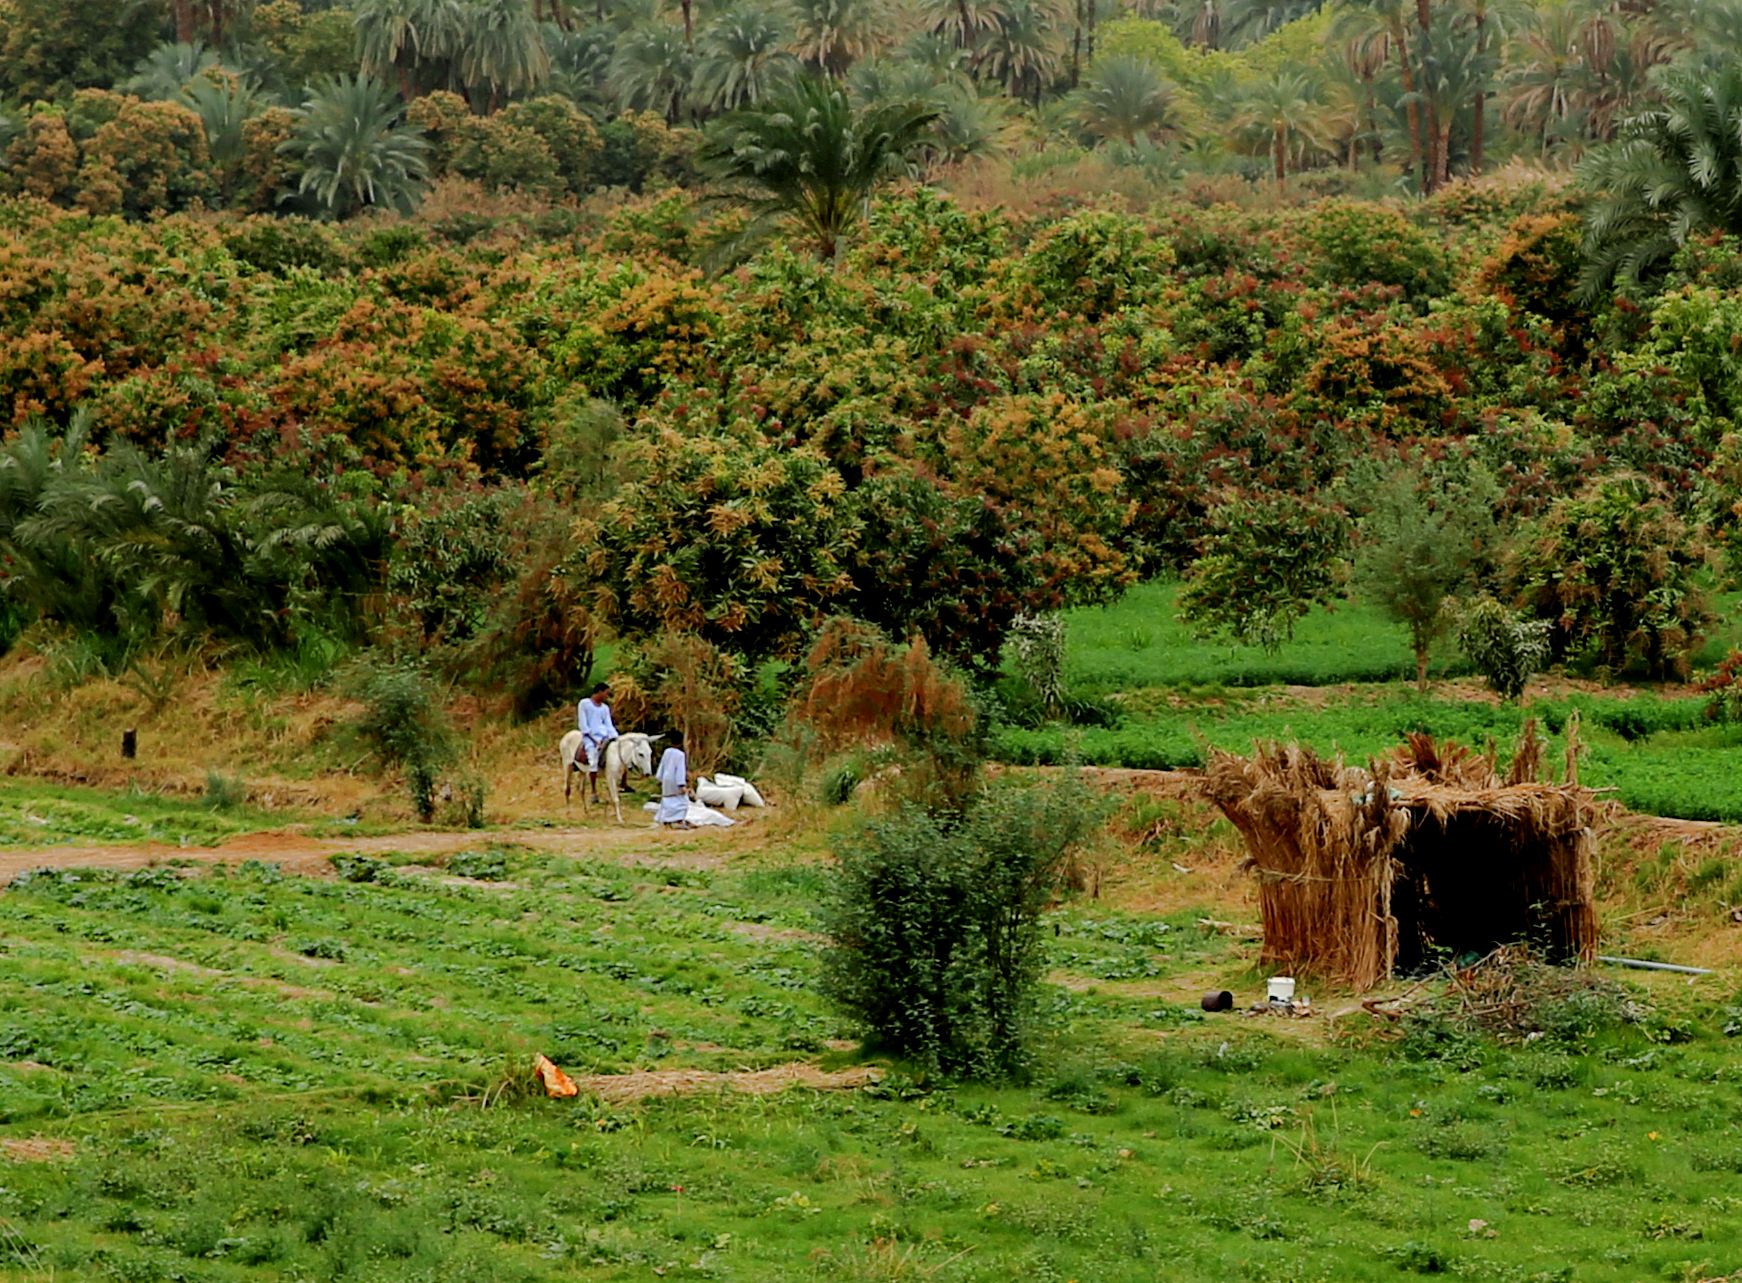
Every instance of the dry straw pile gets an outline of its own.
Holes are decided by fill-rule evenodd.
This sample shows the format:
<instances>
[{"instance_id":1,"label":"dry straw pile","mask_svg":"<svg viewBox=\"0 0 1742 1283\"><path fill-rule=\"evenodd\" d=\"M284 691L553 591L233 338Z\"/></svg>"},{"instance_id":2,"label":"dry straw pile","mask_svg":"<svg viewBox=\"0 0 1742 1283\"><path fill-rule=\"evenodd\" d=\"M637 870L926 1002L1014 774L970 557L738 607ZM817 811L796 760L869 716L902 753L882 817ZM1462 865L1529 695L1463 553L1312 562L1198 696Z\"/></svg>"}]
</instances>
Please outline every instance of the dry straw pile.
<instances>
[{"instance_id":1,"label":"dry straw pile","mask_svg":"<svg viewBox=\"0 0 1742 1283\"><path fill-rule=\"evenodd\" d=\"M1593 862L1596 797L1577 783L1577 721L1569 729L1566 783L1542 780L1542 751L1532 723L1504 772L1491 745L1483 754L1417 734L1392 755L1356 768L1295 745L1261 745L1250 759L1218 752L1207 771L1206 794L1243 834L1260 887L1264 965L1366 988L1430 961L1437 950L1485 952L1507 941L1526 940L1556 961L1591 961L1596 951Z\"/></svg>"}]
</instances>

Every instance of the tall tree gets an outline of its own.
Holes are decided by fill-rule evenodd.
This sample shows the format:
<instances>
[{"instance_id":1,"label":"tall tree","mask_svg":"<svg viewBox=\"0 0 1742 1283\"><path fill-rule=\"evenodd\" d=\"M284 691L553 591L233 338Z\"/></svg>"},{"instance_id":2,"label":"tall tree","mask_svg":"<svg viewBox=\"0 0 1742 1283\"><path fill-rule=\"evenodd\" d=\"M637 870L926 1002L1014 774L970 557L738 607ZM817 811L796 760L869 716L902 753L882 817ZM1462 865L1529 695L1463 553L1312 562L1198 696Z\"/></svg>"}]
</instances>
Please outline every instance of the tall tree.
<instances>
[{"instance_id":1,"label":"tall tree","mask_svg":"<svg viewBox=\"0 0 1742 1283\"><path fill-rule=\"evenodd\" d=\"M794 52L810 67L833 79L843 78L854 64L868 57L889 43L888 16L883 0L794 0Z\"/></svg>"},{"instance_id":2,"label":"tall tree","mask_svg":"<svg viewBox=\"0 0 1742 1283\"><path fill-rule=\"evenodd\" d=\"M1338 28L1347 40L1360 41L1372 49L1379 41L1397 62L1403 94L1402 98L1412 169L1418 183L1423 182L1427 154L1415 60L1412 55L1406 0L1355 0L1338 20Z\"/></svg>"},{"instance_id":3,"label":"tall tree","mask_svg":"<svg viewBox=\"0 0 1742 1283\"><path fill-rule=\"evenodd\" d=\"M813 249L825 260L835 260L844 237L860 220L869 197L878 187L904 171L923 144L937 112L932 107L895 103L855 109L842 86L807 76L757 107L738 112L720 121L703 142L698 162L737 193L763 223L783 219L797 224Z\"/></svg>"},{"instance_id":4,"label":"tall tree","mask_svg":"<svg viewBox=\"0 0 1742 1283\"><path fill-rule=\"evenodd\" d=\"M457 69L455 65L466 30L466 11L460 0L360 0L356 12L357 43L363 75L397 80L402 96L409 98L434 89L456 88Z\"/></svg>"},{"instance_id":5,"label":"tall tree","mask_svg":"<svg viewBox=\"0 0 1742 1283\"><path fill-rule=\"evenodd\" d=\"M1235 119L1238 124L1260 132L1270 156L1275 181L1280 185L1286 181L1290 157L1296 154L1303 144L1320 141L1323 107L1312 79L1302 72L1285 69L1249 88Z\"/></svg>"},{"instance_id":6,"label":"tall tree","mask_svg":"<svg viewBox=\"0 0 1742 1283\"><path fill-rule=\"evenodd\" d=\"M458 38L460 72L477 105L480 100L487 110L493 111L505 97L535 92L549 79L552 62L541 31L527 0L475 0L464 15L464 27Z\"/></svg>"},{"instance_id":7,"label":"tall tree","mask_svg":"<svg viewBox=\"0 0 1742 1283\"><path fill-rule=\"evenodd\" d=\"M10 0L0 24L0 94L21 101L64 99L81 87L109 87L125 77L159 40L161 10L147 0Z\"/></svg>"},{"instance_id":8,"label":"tall tree","mask_svg":"<svg viewBox=\"0 0 1742 1283\"><path fill-rule=\"evenodd\" d=\"M729 111L761 102L781 82L795 74L798 65L795 57L785 47L788 31L779 13L774 9L745 6L720 15L703 33L696 75L697 94L710 111Z\"/></svg>"},{"instance_id":9,"label":"tall tree","mask_svg":"<svg viewBox=\"0 0 1742 1283\"><path fill-rule=\"evenodd\" d=\"M1012 97L1029 101L1037 107L1045 87L1059 76L1060 61L1056 37L1060 15L1055 0L1008 0L995 24L987 34L981 50L980 64L987 74L1002 82Z\"/></svg>"}]
</instances>

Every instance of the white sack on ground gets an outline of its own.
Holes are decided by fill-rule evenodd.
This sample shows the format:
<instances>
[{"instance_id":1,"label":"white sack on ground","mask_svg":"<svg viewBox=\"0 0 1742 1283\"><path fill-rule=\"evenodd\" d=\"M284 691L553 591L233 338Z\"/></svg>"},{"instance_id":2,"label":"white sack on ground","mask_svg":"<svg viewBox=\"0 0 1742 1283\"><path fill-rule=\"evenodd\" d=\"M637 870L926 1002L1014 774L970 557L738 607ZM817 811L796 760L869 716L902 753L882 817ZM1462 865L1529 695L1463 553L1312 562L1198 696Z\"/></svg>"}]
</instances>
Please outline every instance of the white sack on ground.
<instances>
[{"instance_id":1,"label":"white sack on ground","mask_svg":"<svg viewBox=\"0 0 1742 1283\"><path fill-rule=\"evenodd\" d=\"M714 776L714 784L726 788L741 788L741 805L761 808L766 806L764 799L755 786L743 778L724 774Z\"/></svg>"},{"instance_id":2,"label":"white sack on ground","mask_svg":"<svg viewBox=\"0 0 1742 1283\"><path fill-rule=\"evenodd\" d=\"M743 790L741 786L736 788L727 787L718 782L703 777L697 780L696 793L697 800L709 806L722 807L728 811L736 810L742 798Z\"/></svg>"}]
</instances>

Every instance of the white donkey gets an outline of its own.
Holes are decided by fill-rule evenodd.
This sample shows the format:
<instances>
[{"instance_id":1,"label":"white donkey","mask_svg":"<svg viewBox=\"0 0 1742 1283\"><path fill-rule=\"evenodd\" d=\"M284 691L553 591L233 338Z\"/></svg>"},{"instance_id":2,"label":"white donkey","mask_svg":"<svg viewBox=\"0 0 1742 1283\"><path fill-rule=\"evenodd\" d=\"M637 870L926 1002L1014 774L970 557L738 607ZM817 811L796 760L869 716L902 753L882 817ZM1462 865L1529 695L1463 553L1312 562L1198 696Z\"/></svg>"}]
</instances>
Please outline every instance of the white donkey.
<instances>
[{"instance_id":1,"label":"white donkey","mask_svg":"<svg viewBox=\"0 0 1742 1283\"><path fill-rule=\"evenodd\" d=\"M664 736L650 736L644 733L628 733L607 743L601 756L601 775L618 824L623 822L620 799L621 787L631 767L646 777L653 774L652 744ZM560 739L559 750L566 803L570 800L574 773L586 771L586 758L580 730L571 730Z\"/></svg>"}]
</instances>

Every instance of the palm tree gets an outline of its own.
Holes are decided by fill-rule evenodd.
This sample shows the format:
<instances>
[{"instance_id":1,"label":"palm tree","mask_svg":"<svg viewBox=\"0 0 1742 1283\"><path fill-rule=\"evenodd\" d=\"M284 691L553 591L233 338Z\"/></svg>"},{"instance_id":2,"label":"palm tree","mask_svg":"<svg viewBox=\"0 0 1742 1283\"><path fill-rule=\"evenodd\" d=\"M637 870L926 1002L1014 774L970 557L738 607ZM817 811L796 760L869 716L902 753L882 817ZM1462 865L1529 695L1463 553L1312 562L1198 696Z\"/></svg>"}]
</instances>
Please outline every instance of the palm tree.
<instances>
[{"instance_id":1,"label":"palm tree","mask_svg":"<svg viewBox=\"0 0 1742 1283\"><path fill-rule=\"evenodd\" d=\"M1332 38L1341 42L1341 57L1348 72L1360 84L1361 127L1370 147L1371 158L1376 165L1382 158L1383 136L1378 113L1378 80L1391 59L1391 35L1385 24L1373 21L1371 11L1345 9L1339 13L1332 27Z\"/></svg>"},{"instance_id":2,"label":"palm tree","mask_svg":"<svg viewBox=\"0 0 1742 1283\"><path fill-rule=\"evenodd\" d=\"M1411 157L1411 167L1419 182L1425 183L1428 151L1424 135L1417 76L1405 7L1409 0L1352 0L1350 6L1339 15L1333 30L1352 46L1370 51L1380 48L1397 61Z\"/></svg>"},{"instance_id":3,"label":"palm tree","mask_svg":"<svg viewBox=\"0 0 1742 1283\"><path fill-rule=\"evenodd\" d=\"M609 82L617 102L624 108L660 113L670 124L677 121L689 96L694 62L692 53L680 36L661 24L638 28L621 38L610 66Z\"/></svg>"},{"instance_id":4,"label":"palm tree","mask_svg":"<svg viewBox=\"0 0 1742 1283\"><path fill-rule=\"evenodd\" d=\"M988 74L1002 82L1011 96L1037 104L1046 86L1057 79L1062 69L1062 60L1056 37L1062 16L1055 0L1007 0L1004 10L987 36L980 55L980 65Z\"/></svg>"},{"instance_id":5,"label":"palm tree","mask_svg":"<svg viewBox=\"0 0 1742 1283\"><path fill-rule=\"evenodd\" d=\"M356 9L357 46L363 75L377 78L396 77L403 97L409 98L433 88L453 88L455 66L467 29L465 6L458 0L361 0Z\"/></svg>"},{"instance_id":6,"label":"palm tree","mask_svg":"<svg viewBox=\"0 0 1742 1283\"><path fill-rule=\"evenodd\" d=\"M475 95L483 93L488 110L494 110L505 96L531 93L544 85L551 73L551 58L540 29L526 0L476 0L466 13L465 28L459 39L459 69L468 88Z\"/></svg>"},{"instance_id":7,"label":"palm tree","mask_svg":"<svg viewBox=\"0 0 1742 1283\"><path fill-rule=\"evenodd\" d=\"M408 212L415 208L427 179L427 144L420 131L403 123L403 104L389 87L370 76L330 76L313 87L298 117L296 132L279 149L300 168L298 195L312 197L321 211L340 218L368 206Z\"/></svg>"},{"instance_id":8,"label":"palm tree","mask_svg":"<svg viewBox=\"0 0 1742 1283\"><path fill-rule=\"evenodd\" d=\"M1539 151L1546 153L1556 137L1564 137L1577 109L1577 97L1582 75L1581 52L1579 46L1580 17L1566 5L1540 10L1511 55L1503 117L1515 128L1527 129L1536 137Z\"/></svg>"},{"instance_id":9,"label":"palm tree","mask_svg":"<svg viewBox=\"0 0 1742 1283\"><path fill-rule=\"evenodd\" d=\"M994 29L1003 15L1004 7L1003 0L920 0L919 16L927 31L943 37L959 48L967 51L972 59L976 53L980 37Z\"/></svg>"},{"instance_id":10,"label":"palm tree","mask_svg":"<svg viewBox=\"0 0 1742 1283\"><path fill-rule=\"evenodd\" d=\"M243 127L264 105L257 86L251 81L232 73L208 72L187 83L179 98L200 117L211 157L221 167L227 169L241 161L244 152Z\"/></svg>"},{"instance_id":11,"label":"palm tree","mask_svg":"<svg viewBox=\"0 0 1742 1283\"><path fill-rule=\"evenodd\" d=\"M1220 25L1225 47L1236 48L1254 43L1291 21L1315 12L1320 8L1321 0L1226 0L1220 16Z\"/></svg>"},{"instance_id":12,"label":"palm tree","mask_svg":"<svg viewBox=\"0 0 1742 1283\"><path fill-rule=\"evenodd\" d=\"M1139 0L1132 11L1138 15L1162 22L1183 42L1205 48L1220 48L1222 43L1226 0Z\"/></svg>"},{"instance_id":13,"label":"palm tree","mask_svg":"<svg viewBox=\"0 0 1742 1283\"><path fill-rule=\"evenodd\" d=\"M959 93L973 94L973 81L960 69L961 51L951 48L953 62L938 66L937 62L881 57L856 65L847 79L850 99L860 107L897 103L929 103L935 105L945 97Z\"/></svg>"},{"instance_id":14,"label":"palm tree","mask_svg":"<svg viewBox=\"0 0 1742 1283\"><path fill-rule=\"evenodd\" d=\"M1132 146L1140 135L1155 140L1179 131L1175 89L1150 62L1133 56L1122 55L1098 60L1081 91L1081 113L1085 125L1093 135Z\"/></svg>"},{"instance_id":15,"label":"palm tree","mask_svg":"<svg viewBox=\"0 0 1742 1283\"><path fill-rule=\"evenodd\" d=\"M810 67L831 78L840 79L857 62L868 57L887 43L887 17L882 0L794 0L795 19L794 52Z\"/></svg>"},{"instance_id":16,"label":"palm tree","mask_svg":"<svg viewBox=\"0 0 1742 1283\"><path fill-rule=\"evenodd\" d=\"M870 196L879 186L908 169L938 114L934 108L915 104L886 104L854 109L843 86L808 76L797 81L756 108L743 110L721 120L708 134L698 152L698 162L752 209L760 226L779 220L795 221L814 249L826 260L835 261L843 239L861 218Z\"/></svg>"},{"instance_id":17,"label":"palm tree","mask_svg":"<svg viewBox=\"0 0 1742 1283\"><path fill-rule=\"evenodd\" d=\"M702 36L702 53L696 72L697 96L711 111L728 111L756 104L797 71L797 59L784 48L788 32L778 16L771 10L749 7L726 13L712 23Z\"/></svg>"},{"instance_id":18,"label":"palm tree","mask_svg":"<svg viewBox=\"0 0 1742 1283\"><path fill-rule=\"evenodd\" d=\"M1257 132L1271 158L1275 180L1280 185L1286 181L1290 158L1302 151L1302 144L1318 142L1321 128L1321 109L1316 86L1306 74L1285 69L1250 89L1235 118L1237 124Z\"/></svg>"},{"instance_id":19,"label":"palm tree","mask_svg":"<svg viewBox=\"0 0 1742 1283\"><path fill-rule=\"evenodd\" d=\"M938 115L931 128L927 151L934 164L947 165L969 159L996 155L1001 151L1008 124L1008 104L999 98L986 96L969 89L957 89L939 94L932 100Z\"/></svg>"},{"instance_id":20,"label":"palm tree","mask_svg":"<svg viewBox=\"0 0 1742 1283\"><path fill-rule=\"evenodd\" d=\"M1585 297L1590 300L1618 279L1639 282L1693 235L1712 230L1742 235L1742 58L1732 51L1675 64L1655 77L1660 102L1625 121L1622 140L1598 149L1581 168L1581 182L1598 195L1587 214L1587 264L1582 284Z\"/></svg>"},{"instance_id":21,"label":"palm tree","mask_svg":"<svg viewBox=\"0 0 1742 1283\"><path fill-rule=\"evenodd\" d=\"M218 54L197 41L192 43L165 42L156 48L136 65L132 76L118 87L124 92L146 100L165 101L177 99L186 86L197 77L221 64Z\"/></svg>"}]
</instances>

